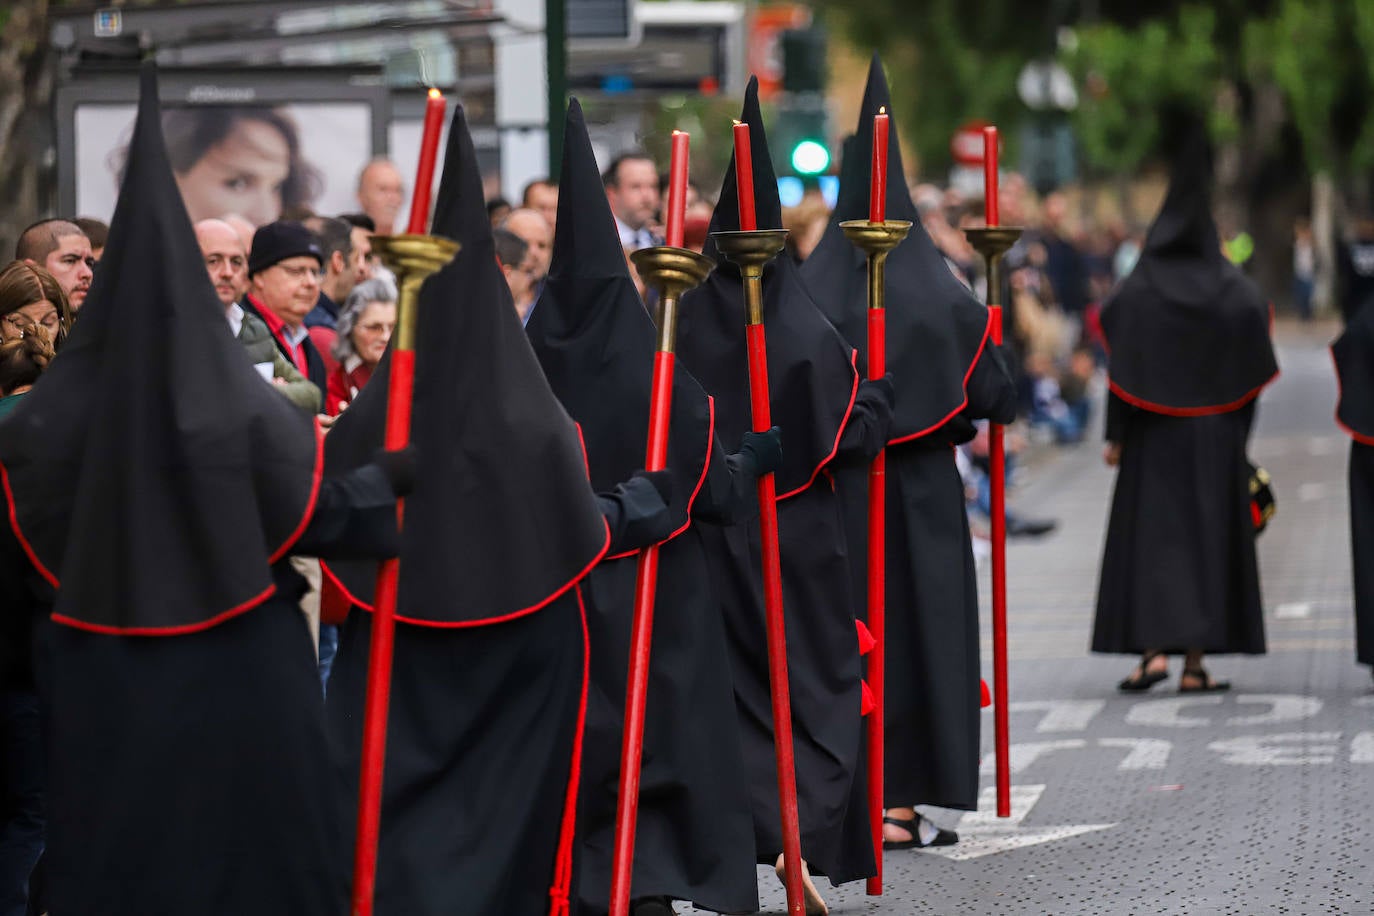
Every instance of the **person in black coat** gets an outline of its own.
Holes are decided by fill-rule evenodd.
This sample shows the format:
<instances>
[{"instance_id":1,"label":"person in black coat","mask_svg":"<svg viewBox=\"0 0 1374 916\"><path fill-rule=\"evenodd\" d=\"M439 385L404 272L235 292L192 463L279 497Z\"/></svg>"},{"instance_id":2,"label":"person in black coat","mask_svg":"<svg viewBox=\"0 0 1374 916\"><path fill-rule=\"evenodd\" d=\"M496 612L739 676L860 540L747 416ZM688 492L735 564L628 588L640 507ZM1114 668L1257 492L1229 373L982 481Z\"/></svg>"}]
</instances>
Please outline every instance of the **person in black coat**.
<instances>
[{"instance_id":1,"label":"person in black coat","mask_svg":"<svg viewBox=\"0 0 1374 916\"><path fill-rule=\"evenodd\" d=\"M1349 465L1350 522L1353 563L1357 662L1374 667L1374 305L1367 304L1352 315L1343 333L1331 346L1340 385L1340 398L1336 414L1337 423L1352 440Z\"/></svg>"},{"instance_id":2,"label":"person in black coat","mask_svg":"<svg viewBox=\"0 0 1374 916\"><path fill-rule=\"evenodd\" d=\"M1184 119L1174 127L1174 162L1168 197L1148 233L1140 261L1102 308L1102 323L1109 350L1106 462L1119 468L1104 548L1092 644L1093 652L1140 653L1141 663L1119 686L1122 691L1143 691L1167 677L1167 654L1185 654L1181 692L1222 691L1230 685L1212 678L1201 665L1204 653L1264 653L1265 642L1246 449L1259 393L1278 373L1269 333L1270 309L1255 284L1223 256L1210 209L1211 159L1203 125Z\"/></svg>"}]
</instances>

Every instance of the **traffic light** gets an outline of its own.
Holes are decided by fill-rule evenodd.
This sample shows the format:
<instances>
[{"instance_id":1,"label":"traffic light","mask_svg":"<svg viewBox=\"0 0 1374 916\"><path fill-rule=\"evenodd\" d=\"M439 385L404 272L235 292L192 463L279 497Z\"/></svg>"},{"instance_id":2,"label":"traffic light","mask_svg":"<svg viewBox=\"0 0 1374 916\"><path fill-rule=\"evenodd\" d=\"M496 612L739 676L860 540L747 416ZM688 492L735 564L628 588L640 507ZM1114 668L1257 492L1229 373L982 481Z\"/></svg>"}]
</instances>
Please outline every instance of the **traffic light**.
<instances>
[{"instance_id":1,"label":"traffic light","mask_svg":"<svg viewBox=\"0 0 1374 916\"><path fill-rule=\"evenodd\" d=\"M826 173L831 165L824 94L826 79L826 36L823 29L813 26L808 28L783 31L780 38L783 66L782 93L778 104L777 132L781 141L778 147L784 158L782 171L798 176L809 177Z\"/></svg>"}]
</instances>

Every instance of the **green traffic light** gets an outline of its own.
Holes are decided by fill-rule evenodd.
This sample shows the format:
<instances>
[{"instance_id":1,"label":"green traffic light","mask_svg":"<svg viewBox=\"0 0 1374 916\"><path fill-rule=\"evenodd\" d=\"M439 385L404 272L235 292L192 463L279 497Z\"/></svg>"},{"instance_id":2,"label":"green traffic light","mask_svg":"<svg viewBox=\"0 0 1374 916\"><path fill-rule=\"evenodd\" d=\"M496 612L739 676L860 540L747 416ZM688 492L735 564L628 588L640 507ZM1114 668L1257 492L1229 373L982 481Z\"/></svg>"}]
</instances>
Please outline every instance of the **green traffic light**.
<instances>
[{"instance_id":1,"label":"green traffic light","mask_svg":"<svg viewBox=\"0 0 1374 916\"><path fill-rule=\"evenodd\" d=\"M825 145L817 141L808 139L800 142L793 148L791 155L791 164L794 171L803 175L817 175L825 172L830 164L830 155Z\"/></svg>"}]
</instances>

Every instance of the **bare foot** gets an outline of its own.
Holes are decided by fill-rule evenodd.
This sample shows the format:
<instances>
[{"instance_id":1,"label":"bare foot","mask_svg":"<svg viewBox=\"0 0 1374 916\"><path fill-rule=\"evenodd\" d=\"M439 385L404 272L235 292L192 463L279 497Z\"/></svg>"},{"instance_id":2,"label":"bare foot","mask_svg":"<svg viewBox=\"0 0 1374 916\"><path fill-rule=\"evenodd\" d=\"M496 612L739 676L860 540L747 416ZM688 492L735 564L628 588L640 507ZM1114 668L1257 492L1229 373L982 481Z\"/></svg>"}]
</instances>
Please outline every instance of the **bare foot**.
<instances>
[{"instance_id":1,"label":"bare foot","mask_svg":"<svg viewBox=\"0 0 1374 916\"><path fill-rule=\"evenodd\" d=\"M801 863L805 911L808 916L828 916L829 912L828 906L820 895L810 875L807 864L804 859ZM780 854L775 865L775 872L780 880L785 884L785 878L784 857Z\"/></svg>"}]
</instances>

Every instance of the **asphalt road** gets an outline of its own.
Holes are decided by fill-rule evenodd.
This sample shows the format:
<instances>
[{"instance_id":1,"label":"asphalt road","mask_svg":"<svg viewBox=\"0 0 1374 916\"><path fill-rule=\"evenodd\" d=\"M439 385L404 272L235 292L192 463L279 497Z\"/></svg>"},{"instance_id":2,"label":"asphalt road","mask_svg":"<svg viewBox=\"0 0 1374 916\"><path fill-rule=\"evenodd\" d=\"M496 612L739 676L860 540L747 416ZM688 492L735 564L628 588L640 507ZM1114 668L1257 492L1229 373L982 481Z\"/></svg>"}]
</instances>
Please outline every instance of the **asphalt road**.
<instances>
[{"instance_id":1,"label":"asphalt road","mask_svg":"<svg viewBox=\"0 0 1374 916\"><path fill-rule=\"evenodd\" d=\"M1235 685L1227 695L1184 697L1177 695L1178 658L1171 661L1171 678L1143 696L1120 696L1114 686L1133 664L1129 658L1092 656L1088 651L1099 559L1112 482L1097 440L1061 451L1030 469L1012 500L1021 512L1058 517L1060 530L1038 541L1014 541L1008 551L1013 818L993 817L992 715L985 710L983 803L976 815L929 809L932 820L959 831L962 842L945 850L888 852L884 896L865 897L862 884L822 888L834 914L1374 914L1374 840L1368 827L1374 795L1374 698L1369 670L1354 663L1346 472L1348 442L1331 420L1337 388L1326 347L1336 328L1279 326L1281 377L1262 397L1251 456L1273 474L1279 512L1259 544L1269 652L1263 657L1210 657L1209 670ZM765 912L784 913L786 904L772 872L760 869L760 888ZM984 641L984 672L990 678L990 635ZM980 570L986 606L987 568Z\"/></svg>"}]
</instances>

